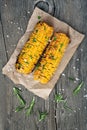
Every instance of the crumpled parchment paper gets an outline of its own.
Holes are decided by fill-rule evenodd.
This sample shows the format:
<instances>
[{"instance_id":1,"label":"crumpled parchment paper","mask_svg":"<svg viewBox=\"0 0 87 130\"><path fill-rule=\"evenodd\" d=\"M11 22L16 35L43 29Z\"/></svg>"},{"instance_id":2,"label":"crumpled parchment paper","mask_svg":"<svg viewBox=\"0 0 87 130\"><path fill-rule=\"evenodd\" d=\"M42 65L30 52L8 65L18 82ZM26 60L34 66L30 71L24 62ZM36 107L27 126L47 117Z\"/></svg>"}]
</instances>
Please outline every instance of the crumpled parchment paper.
<instances>
[{"instance_id":1,"label":"crumpled parchment paper","mask_svg":"<svg viewBox=\"0 0 87 130\"><path fill-rule=\"evenodd\" d=\"M21 38L18 43L17 46L9 60L7 64L3 67L2 72L2 73L6 75L16 84L20 84L24 85L27 89L42 98L47 99L47 98L54 87L61 74L62 73L69 62L71 58L80 44L84 37L84 35L78 32L71 27L67 24L55 18L47 13L36 7L28 23L28 25L25 33ZM15 68L15 63L17 59L18 53L19 55L20 51L27 40L28 40L29 36L33 30L35 26L39 20L38 21L38 16L41 16L41 18L40 20L45 22L54 27L55 32L63 32L67 34L70 37L71 41L67 48L62 60L60 64L52 78L48 83L44 85L33 79L33 73L32 73L28 75L24 75L17 72Z\"/></svg>"}]
</instances>

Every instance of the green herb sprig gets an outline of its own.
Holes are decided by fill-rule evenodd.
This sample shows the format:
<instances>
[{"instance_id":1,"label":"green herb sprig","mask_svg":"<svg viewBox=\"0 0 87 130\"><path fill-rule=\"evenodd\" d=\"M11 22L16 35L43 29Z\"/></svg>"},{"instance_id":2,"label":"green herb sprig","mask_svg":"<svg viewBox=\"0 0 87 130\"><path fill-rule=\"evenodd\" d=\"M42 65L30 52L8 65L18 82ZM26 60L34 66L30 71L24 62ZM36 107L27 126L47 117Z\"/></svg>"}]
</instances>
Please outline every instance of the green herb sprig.
<instances>
[{"instance_id":1,"label":"green herb sprig","mask_svg":"<svg viewBox=\"0 0 87 130\"><path fill-rule=\"evenodd\" d=\"M45 110L45 112L40 112L39 110L39 121L45 120L45 119L48 114Z\"/></svg>"},{"instance_id":2,"label":"green herb sprig","mask_svg":"<svg viewBox=\"0 0 87 130\"><path fill-rule=\"evenodd\" d=\"M26 107L21 105L17 107L16 106L15 112L17 112L21 111Z\"/></svg>"},{"instance_id":3,"label":"green herb sprig","mask_svg":"<svg viewBox=\"0 0 87 130\"><path fill-rule=\"evenodd\" d=\"M13 89L14 93L17 97L19 100L21 105L25 105L26 103L26 102L20 94L21 90L19 88L15 87Z\"/></svg>"},{"instance_id":4,"label":"green herb sprig","mask_svg":"<svg viewBox=\"0 0 87 130\"><path fill-rule=\"evenodd\" d=\"M65 100L62 94L56 94L55 97L55 101L58 103L63 103L64 110L65 109L71 111L72 111L72 107L71 109L67 104L66 98Z\"/></svg>"},{"instance_id":5,"label":"green herb sprig","mask_svg":"<svg viewBox=\"0 0 87 130\"><path fill-rule=\"evenodd\" d=\"M64 102L66 100L64 99L62 94L56 94L55 97L55 101L58 102Z\"/></svg>"},{"instance_id":6,"label":"green herb sprig","mask_svg":"<svg viewBox=\"0 0 87 130\"><path fill-rule=\"evenodd\" d=\"M22 90L16 87L13 87L13 91L15 95L20 94L18 93L22 92Z\"/></svg>"},{"instance_id":7,"label":"green herb sprig","mask_svg":"<svg viewBox=\"0 0 87 130\"><path fill-rule=\"evenodd\" d=\"M73 90L73 95L77 95L80 91L84 84L83 81Z\"/></svg>"},{"instance_id":8,"label":"green herb sprig","mask_svg":"<svg viewBox=\"0 0 87 130\"><path fill-rule=\"evenodd\" d=\"M26 109L27 110L26 114L28 117L31 113L33 109L35 103L35 99L34 96L30 104Z\"/></svg>"},{"instance_id":9,"label":"green herb sprig","mask_svg":"<svg viewBox=\"0 0 87 130\"><path fill-rule=\"evenodd\" d=\"M73 111L73 109L72 108L68 106L67 101L65 101L63 105L63 106L66 110Z\"/></svg>"},{"instance_id":10,"label":"green herb sprig","mask_svg":"<svg viewBox=\"0 0 87 130\"><path fill-rule=\"evenodd\" d=\"M19 100L21 105L25 105L26 103L26 102L20 94L17 94L17 96Z\"/></svg>"},{"instance_id":11,"label":"green herb sprig","mask_svg":"<svg viewBox=\"0 0 87 130\"><path fill-rule=\"evenodd\" d=\"M23 109L25 106L26 102L20 94L21 90L19 88L15 87L14 86L13 91L14 93L17 97L20 103L20 105L16 108L15 112L19 112L19 111L23 110Z\"/></svg>"}]
</instances>

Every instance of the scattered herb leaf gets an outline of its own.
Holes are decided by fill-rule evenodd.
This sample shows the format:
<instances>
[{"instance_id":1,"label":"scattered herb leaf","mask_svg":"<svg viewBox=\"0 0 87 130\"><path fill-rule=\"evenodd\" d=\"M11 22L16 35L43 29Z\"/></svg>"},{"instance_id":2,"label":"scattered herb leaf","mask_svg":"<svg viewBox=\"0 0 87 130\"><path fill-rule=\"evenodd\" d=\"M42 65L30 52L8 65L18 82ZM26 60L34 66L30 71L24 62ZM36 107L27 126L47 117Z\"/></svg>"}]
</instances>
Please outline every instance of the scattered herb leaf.
<instances>
[{"instance_id":1,"label":"scattered herb leaf","mask_svg":"<svg viewBox=\"0 0 87 130\"><path fill-rule=\"evenodd\" d=\"M49 58L53 60L55 60L55 58L52 54L51 52Z\"/></svg>"},{"instance_id":2,"label":"scattered herb leaf","mask_svg":"<svg viewBox=\"0 0 87 130\"><path fill-rule=\"evenodd\" d=\"M19 70L22 66L22 64L18 63L18 68Z\"/></svg>"},{"instance_id":3,"label":"scattered herb leaf","mask_svg":"<svg viewBox=\"0 0 87 130\"><path fill-rule=\"evenodd\" d=\"M35 103L35 99L34 96L30 104L26 109L27 109L26 115L29 116L31 113L33 109Z\"/></svg>"},{"instance_id":4,"label":"scattered herb leaf","mask_svg":"<svg viewBox=\"0 0 87 130\"><path fill-rule=\"evenodd\" d=\"M60 47L59 49L59 53L61 51Z\"/></svg>"},{"instance_id":5,"label":"scattered herb leaf","mask_svg":"<svg viewBox=\"0 0 87 130\"><path fill-rule=\"evenodd\" d=\"M29 64L29 62L25 61L23 61L27 64Z\"/></svg>"},{"instance_id":6,"label":"scattered herb leaf","mask_svg":"<svg viewBox=\"0 0 87 130\"><path fill-rule=\"evenodd\" d=\"M38 16L38 19L41 19L41 16Z\"/></svg>"},{"instance_id":7,"label":"scattered herb leaf","mask_svg":"<svg viewBox=\"0 0 87 130\"><path fill-rule=\"evenodd\" d=\"M36 30L36 34L38 31L39 30Z\"/></svg>"},{"instance_id":8,"label":"scattered herb leaf","mask_svg":"<svg viewBox=\"0 0 87 130\"><path fill-rule=\"evenodd\" d=\"M45 67L47 63L46 61L46 63L42 65L42 69L47 69Z\"/></svg>"},{"instance_id":9,"label":"scattered herb leaf","mask_svg":"<svg viewBox=\"0 0 87 130\"><path fill-rule=\"evenodd\" d=\"M29 48L31 48L31 45L29 44L26 46Z\"/></svg>"},{"instance_id":10,"label":"scattered herb leaf","mask_svg":"<svg viewBox=\"0 0 87 130\"><path fill-rule=\"evenodd\" d=\"M61 94L56 94L55 97L55 101L58 102L64 102L65 100Z\"/></svg>"},{"instance_id":11,"label":"scattered herb leaf","mask_svg":"<svg viewBox=\"0 0 87 130\"><path fill-rule=\"evenodd\" d=\"M63 43L60 44L59 52L60 52L63 45Z\"/></svg>"},{"instance_id":12,"label":"scattered herb leaf","mask_svg":"<svg viewBox=\"0 0 87 130\"><path fill-rule=\"evenodd\" d=\"M49 41L49 37L45 36L46 41L48 42Z\"/></svg>"},{"instance_id":13,"label":"scattered herb leaf","mask_svg":"<svg viewBox=\"0 0 87 130\"><path fill-rule=\"evenodd\" d=\"M62 42L60 45L60 48L62 48L63 44Z\"/></svg>"},{"instance_id":14,"label":"scattered herb leaf","mask_svg":"<svg viewBox=\"0 0 87 130\"><path fill-rule=\"evenodd\" d=\"M42 67L43 70L45 67L45 63Z\"/></svg>"},{"instance_id":15,"label":"scattered herb leaf","mask_svg":"<svg viewBox=\"0 0 87 130\"><path fill-rule=\"evenodd\" d=\"M38 63L35 68L36 71L39 67L41 65L39 64L41 63Z\"/></svg>"},{"instance_id":16,"label":"scattered herb leaf","mask_svg":"<svg viewBox=\"0 0 87 130\"><path fill-rule=\"evenodd\" d=\"M76 95L80 92L81 89L84 84L83 81L73 90L73 94Z\"/></svg>"},{"instance_id":17,"label":"scattered herb leaf","mask_svg":"<svg viewBox=\"0 0 87 130\"><path fill-rule=\"evenodd\" d=\"M22 52L21 55L23 56L25 53L26 52Z\"/></svg>"},{"instance_id":18,"label":"scattered herb leaf","mask_svg":"<svg viewBox=\"0 0 87 130\"><path fill-rule=\"evenodd\" d=\"M45 36L45 40L46 39L49 37Z\"/></svg>"},{"instance_id":19,"label":"scattered herb leaf","mask_svg":"<svg viewBox=\"0 0 87 130\"><path fill-rule=\"evenodd\" d=\"M39 110L39 121L41 121L45 119L48 114L47 112L40 112Z\"/></svg>"},{"instance_id":20,"label":"scattered herb leaf","mask_svg":"<svg viewBox=\"0 0 87 130\"><path fill-rule=\"evenodd\" d=\"M31 59L33 58L32 55L29 55Z\"/></svg>"},{"instance_id":21,"label":"scattered herb leaf","mask_svg":"<svg viewBox=\"0 0 87 130\"><path fill-rule=\"evenodd\" d=\"M36 42L36 38L33 38L33 42Z\"/></svg>"},{"instance_id":22,"label":"scattered herb leaf","mask_svg":"<svg viewBox=\"0 0 87 130\"><path fill-rule=\"evenodd\" d=\"M56 35L53 40L56 41L57 39Z\"/></svg>"},{"instance_id":23,"label":"scattered herb leaf","mask_svg":"<svg viewBox=\"0 0 87 130\"><path fill-rule=\"evenodd\" d=\"M46 26L44 26L44 30L46 30Z\"/></svg>"}]
</instances>

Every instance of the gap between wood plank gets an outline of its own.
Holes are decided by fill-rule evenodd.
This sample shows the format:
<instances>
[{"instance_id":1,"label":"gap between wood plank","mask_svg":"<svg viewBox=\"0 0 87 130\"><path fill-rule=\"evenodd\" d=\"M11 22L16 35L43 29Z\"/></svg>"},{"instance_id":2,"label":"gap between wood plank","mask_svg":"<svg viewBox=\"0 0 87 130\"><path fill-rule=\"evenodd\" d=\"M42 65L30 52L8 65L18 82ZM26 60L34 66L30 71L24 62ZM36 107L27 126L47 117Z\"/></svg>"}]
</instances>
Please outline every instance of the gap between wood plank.
<instances>
[{"instance_id":1,"label":"gap between wood plank","mask_svg":"<svg viewBox=\"0 0 87 130\"><path fill-rule=\"evenodd\" d=\"M3 26L1 15L0 13L1 22L2 32L4 43L5 51L7 60L8 62L8 56L7 52L5 39Z\"/></svg>"}]
</instances>

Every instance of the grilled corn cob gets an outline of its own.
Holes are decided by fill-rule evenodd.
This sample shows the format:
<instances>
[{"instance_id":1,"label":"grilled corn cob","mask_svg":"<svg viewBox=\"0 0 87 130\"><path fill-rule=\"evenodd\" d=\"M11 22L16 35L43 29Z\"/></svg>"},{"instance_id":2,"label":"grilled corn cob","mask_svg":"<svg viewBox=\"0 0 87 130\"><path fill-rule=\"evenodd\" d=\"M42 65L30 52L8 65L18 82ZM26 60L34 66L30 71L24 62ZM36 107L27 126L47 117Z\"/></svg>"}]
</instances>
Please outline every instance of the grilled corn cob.
<instances>
[{"instance_id":1,"label":"grilled corn cob","mask_svg":"<svg viewBox=\"0 0 87 130\"><path fill-rule=\"evenodd\" d=\"M46 51L43 56L40 62L40 64L36 70L35 70L34 74L34 78L35 80L39 80L40 82L44 84L48 82L52 76L59 65L63 56L67 46L68 46L69 42L69 38L65 35L67 34L59 33L55 33L53 38L52 39L51 43L49 44L46 50Z\"/></svg>"},{"instance_id":2,"label":"grilled corn cob","mask_svg":"<svg viewBox=\"0 0 87 130\"><path fill-rule=\"evenodd\" d=\"M15 65L17 71L24 74L28 74L34 69L35 65L39 59L43 51L48 43L48 41L51 37L53 33L53 28L48 25L47 24L43 22L39 22L36 26L29 39L25 44L18 57L17 61Z\"/></svg>"}]
</instances>

